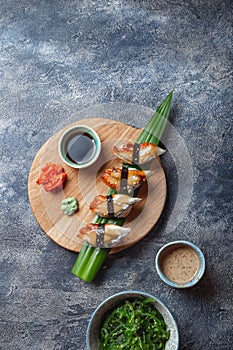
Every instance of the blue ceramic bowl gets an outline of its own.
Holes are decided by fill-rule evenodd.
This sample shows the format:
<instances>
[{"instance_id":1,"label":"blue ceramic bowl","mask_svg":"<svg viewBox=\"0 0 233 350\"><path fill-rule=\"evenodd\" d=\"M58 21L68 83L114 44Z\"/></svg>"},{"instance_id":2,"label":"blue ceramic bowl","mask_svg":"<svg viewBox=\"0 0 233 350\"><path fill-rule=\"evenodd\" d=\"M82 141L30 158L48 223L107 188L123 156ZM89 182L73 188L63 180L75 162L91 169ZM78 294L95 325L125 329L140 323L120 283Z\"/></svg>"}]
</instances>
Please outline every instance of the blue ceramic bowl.
<instances>
[{"instance_id":1,"label":"blue ceramic bowl","mask_svg":"<svg viewBox=\"0 0 233 350\"><path fill-rule=\"evenodd\" d=\"M62 135L59 141L58 148L59 155L63 162L70 166L70 167L78 169L85 168L93 164L98 158L100 154L101 148L101 142L99 137L95 130L85 125L80 125L76 125L71 127L66 130L65 131ZM78 134L82 135L83 134L89 136L92 141L93 141L94 147L91 157L85 162L83 162L77 163L68 158L67 155L66 145L69 139Z\"/></svg>"},{"instance_id":2,"label":"blue ceramic bowl","mask_svg":"<svg viewBox=\"0 0 233 350\"><path fill-rule=\"evenodd\" d=\"M89 321L86 334L86 344L87 350L98 350L100 345L99 339L101 326L104 321L106 316L115 308L127 300L137 299L141 297L150 298L154 299L154 305L157 310L162 314L170 332L170 339L166 342L165 350L178 350L179 344L179 337L177 325L172 315L165 305L156 297L148 293L144 292L130 290L128 291L124 291L113 295L109 297L100 304L96 309L92 315Z\"/></svg>"},{"instance_id":3,"label":"blue ceramic bowl","mask_svg":"<svg viewBox=\"0 0 233 350\"><path fill-rule=\"evenodd\" d=\"M182 240L178 240L180 241L174 241L167 244L162 247L157 253L155 261L156 269L160 277L163 281L165 283L171 287L178 288L189 288L197 284L198 282L202 277L205 271L205 259L203 254L201 250L194 244L190 242ZM162 266L163 257L170 252L179 248L185 248L183 247L188 247L192 249L195 252L198 259L198 267L196 272L192 279L184 283L177 283L170 279L164 274Z\"/></svg>"}]
</instances>

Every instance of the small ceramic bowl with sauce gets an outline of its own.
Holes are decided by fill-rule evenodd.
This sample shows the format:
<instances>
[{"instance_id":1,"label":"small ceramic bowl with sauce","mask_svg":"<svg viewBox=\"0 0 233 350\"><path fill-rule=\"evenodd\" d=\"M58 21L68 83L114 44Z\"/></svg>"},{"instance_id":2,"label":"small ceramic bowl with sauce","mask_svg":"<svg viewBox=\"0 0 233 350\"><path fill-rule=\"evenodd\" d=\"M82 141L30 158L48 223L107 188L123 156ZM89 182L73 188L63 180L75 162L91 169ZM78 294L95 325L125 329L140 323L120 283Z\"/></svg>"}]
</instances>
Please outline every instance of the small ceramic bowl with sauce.
<instances>
[{"instance_id":1,"label":"small ceramic bowl with sauce","mask_svg":"<svg viewBox=\"0 0 233 350\"><path fill-rule=\"evenodd\" d=\"M101 142L99 137L95 130L85 125L77 125L67 129L62 135L59 141L58 150L60 156L64 163L75 169L85 168L93 164L98 158L100 154L101 148Z\"/></svg>"},{"instance_id":2,"label":"small ceramic bowl with sauce","mask_svg":"<svg viewBox=\"0 0 233 350\"><path fill-rule=\"evenodd\" d=\"M188 288L194 286L202 277L204 273L205 269L205 259L203 254L201 250L194 244L190 242L181 240L172 242L171 242L163 246L157 253L155 261L156 269L161 279L168 285L175 288Z\"/></svg>"}]
</instances>

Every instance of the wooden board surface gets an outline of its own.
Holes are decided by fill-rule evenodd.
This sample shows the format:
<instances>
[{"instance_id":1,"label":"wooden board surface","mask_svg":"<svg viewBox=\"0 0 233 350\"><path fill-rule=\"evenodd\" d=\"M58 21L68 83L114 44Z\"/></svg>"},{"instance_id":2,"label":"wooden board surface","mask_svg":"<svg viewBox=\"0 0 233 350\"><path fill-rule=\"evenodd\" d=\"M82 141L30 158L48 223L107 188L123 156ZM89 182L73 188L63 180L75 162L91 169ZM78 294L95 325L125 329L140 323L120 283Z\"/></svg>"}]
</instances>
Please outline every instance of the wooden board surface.
<instances>
[{"instance_id":1,"label":"wooden board surface","mask_svg":"<svg viewBox=\"0 0 233 350\"><path fill-rule=\"evenodd\" d=\"M37 221L46 234L54 241L61 246L72 251L79 252L83 242L78 237L79 229L88 223L93 221L95 216L89 209L89 204L97 194L101 194L105 195L108 191L108 187L100 181L100 176L106 167L121 165L120 161L113 156L111 152L112 146L130 141L135 141L142 131L125 124L108 119L97 118L93 119L83 119L69 125L65 128L61 130L52 137L41 147L33 161L28 178L28 192L30 204L34 215ZM141 188L138 195L143 200L139 203L136 203L133 207L130 214L123 225L131 228L131 232L121 241L121 245L112 249L110 253L114 253L123 250L136 243L148 234L156 223L162 212L165 203L166 195L166 178L160 160L155 159L152 163L151 169L154 173ZM58 143L62 134L67 128L79 124L87 125L95 129L101 140L102 147L100 157L92 166L80 170L74 169L62 163L58 151ZM41 169L48 162L53 162L62 164L67 174L67 181L62 191L57 193L46 192L43 187L36 184L36 181L39 176ZM70 197L75 197L79 202L80 210L71 216L65 215L61 209L61 200Z\"/></svg>"}]
</instances>

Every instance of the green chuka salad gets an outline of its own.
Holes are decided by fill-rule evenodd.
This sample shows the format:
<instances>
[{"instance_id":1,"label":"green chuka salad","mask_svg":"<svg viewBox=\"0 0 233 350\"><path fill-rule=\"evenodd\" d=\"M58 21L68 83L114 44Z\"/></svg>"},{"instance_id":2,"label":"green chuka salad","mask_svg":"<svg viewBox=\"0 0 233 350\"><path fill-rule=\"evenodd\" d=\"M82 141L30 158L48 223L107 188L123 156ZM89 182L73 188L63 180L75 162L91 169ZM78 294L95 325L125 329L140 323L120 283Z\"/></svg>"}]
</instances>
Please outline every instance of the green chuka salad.
<instances>
[{"instance_id":1,"label":"green chuka salad","mask_svg":"<svg viewBox=\"0 0 233 350\"><path fill-rule=\"evenodd\" d=\"M170 336L170 331L169 331L162 315L153 305L154 300L150 298L144 298L140 299L136 299L131 301L127 300L122 304L114 309L107 317L102 326L100 332L100 346L99 350L116 350L120 349L129 350L158 350L165 349L165 345Z\"/></svg>"}]
</instances>

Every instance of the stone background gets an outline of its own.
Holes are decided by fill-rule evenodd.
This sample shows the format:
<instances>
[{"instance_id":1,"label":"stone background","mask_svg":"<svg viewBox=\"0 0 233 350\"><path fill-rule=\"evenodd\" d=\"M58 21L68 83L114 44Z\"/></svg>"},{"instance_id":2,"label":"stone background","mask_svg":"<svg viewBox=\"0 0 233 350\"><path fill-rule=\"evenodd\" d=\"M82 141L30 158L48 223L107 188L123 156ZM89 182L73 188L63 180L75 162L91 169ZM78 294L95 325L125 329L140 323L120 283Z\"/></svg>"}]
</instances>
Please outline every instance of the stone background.
<instances>
[{"instance_id":1,"label":"stone background","mask_svg":"<svg viewBox=\"0 0 233 350\"><path fill-rule=\"evenodd\" d=\"M116 292L129 289L143 290L161 298L174 315L180 329L180 350L231 350L233 341L232 321L232 89L232 2L228 0L146 0L125 1L57 0L1 0L0 7L1 65L0 146L0 202L1 270L0 350L85 350L85 334L88 321L96 306L105 298ZM109 257L93 284L88 284L72 275L70 271L78 255L58 246L44 234L31 213L27 191L27 178L32 161L43 143L58 130L77 119L94 116L116 119L141 128L170 90L174 90L173 104L169 119L171 123L167 137L168 151L163 160L168 186L167 202L160 220L146 238L126 251ZM187 239L197 244L206 255L206 274L197 286L189 290L174 290L163 284L155 271L154 262L156 253L163 244L175 239ZM175 219L171 219L178 198L181 208ZM182 147L176 148L177 138Z\"/></svg>"}]
</instances>

